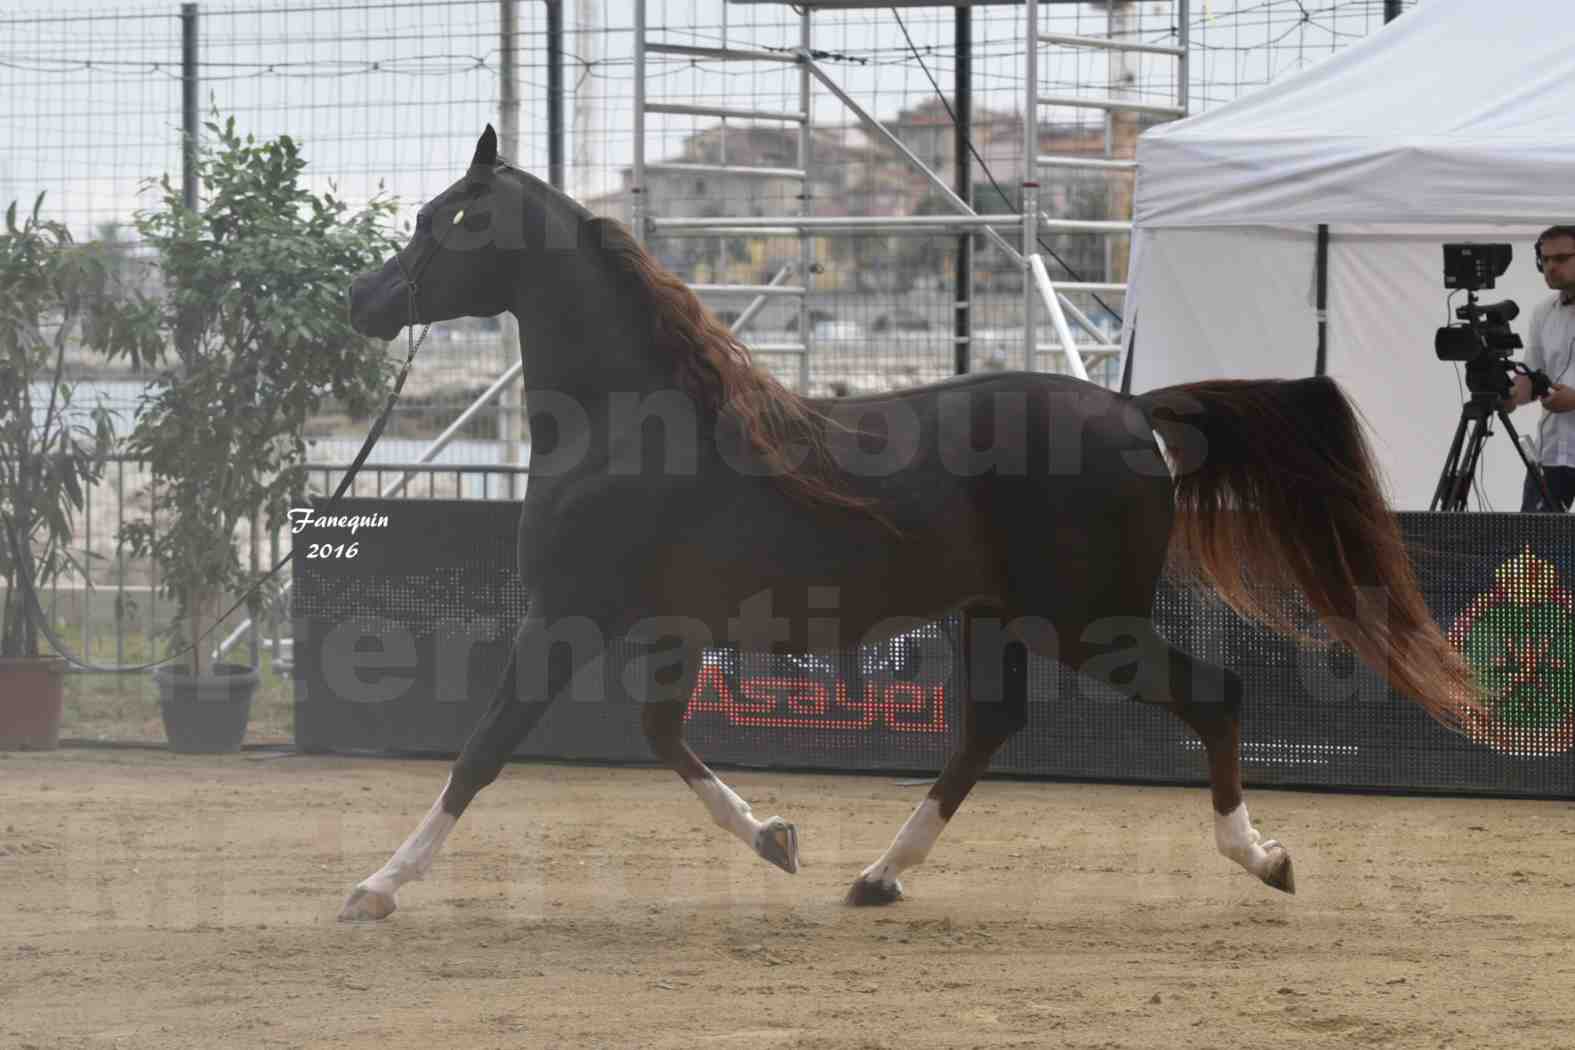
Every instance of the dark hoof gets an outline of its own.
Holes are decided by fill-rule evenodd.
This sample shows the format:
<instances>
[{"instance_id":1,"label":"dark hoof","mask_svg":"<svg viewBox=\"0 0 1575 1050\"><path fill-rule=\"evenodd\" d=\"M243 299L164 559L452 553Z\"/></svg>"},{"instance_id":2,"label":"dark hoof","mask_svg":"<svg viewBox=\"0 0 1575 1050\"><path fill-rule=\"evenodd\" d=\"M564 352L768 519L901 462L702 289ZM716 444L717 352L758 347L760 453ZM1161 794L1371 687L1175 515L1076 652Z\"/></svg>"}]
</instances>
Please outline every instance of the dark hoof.
<instances>
[{"instance_id":1,"label":"dark hoof","mask_svg":"<svg viewBox=\"0 0 1575 1050\"><path fill-rule=\"evenodd\" d=\"M1271 859L1270 866L1261 881L1273 888L1294 895L1295 891L1294 871L1291 857L1288 851L1275 841L1271 840L1263 844Z\"/></svg>"},{"instance_id":2,"label":"dark hoof","mask_svg":"<svg viewBox=\"0 0 1575 1050\"><path fill-rule=\"evenodd\" d=\"M755 849L759 855L790 874L796 873L799 869L799 857L796 827L779 817L773 817L765 822L755 839Z\"/></svg>"},{"instance_id":3,"label":"dark hoof","mask_svg":"<svg viewBox=\"0 0 1575 1050\"><path fill-rule=\"evenodd\" d=\"M853 883L845 897L845 903L857 907L895 904L903 895L900 881L895 881L888 885L875 880L860 878Z\"/></svg>"}]
</instances>

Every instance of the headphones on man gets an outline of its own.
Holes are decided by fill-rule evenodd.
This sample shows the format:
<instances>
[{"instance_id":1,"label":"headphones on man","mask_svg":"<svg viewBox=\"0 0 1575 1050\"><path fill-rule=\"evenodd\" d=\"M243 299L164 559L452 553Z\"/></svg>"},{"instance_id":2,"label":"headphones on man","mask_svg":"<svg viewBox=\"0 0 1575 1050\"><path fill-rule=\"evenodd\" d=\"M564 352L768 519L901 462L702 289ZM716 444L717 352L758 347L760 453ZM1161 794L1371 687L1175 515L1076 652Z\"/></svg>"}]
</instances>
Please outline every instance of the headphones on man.
<instances>
[{"instance_id":1,"label":"headphones on man","mask_svg":"<svg viewBox=\"0 0 1575 1050\"><path fill-rule=\"evenodd\" d=\"M1545 230L1538 238L1534 245L1534 251L1536 268L1539 273L1544 272L1544 261L1541 249L1545 240L1556 237L1567 237L1575 239L1575 226L1567 225L1558 225Z\"/></svg>"}]
</instances>

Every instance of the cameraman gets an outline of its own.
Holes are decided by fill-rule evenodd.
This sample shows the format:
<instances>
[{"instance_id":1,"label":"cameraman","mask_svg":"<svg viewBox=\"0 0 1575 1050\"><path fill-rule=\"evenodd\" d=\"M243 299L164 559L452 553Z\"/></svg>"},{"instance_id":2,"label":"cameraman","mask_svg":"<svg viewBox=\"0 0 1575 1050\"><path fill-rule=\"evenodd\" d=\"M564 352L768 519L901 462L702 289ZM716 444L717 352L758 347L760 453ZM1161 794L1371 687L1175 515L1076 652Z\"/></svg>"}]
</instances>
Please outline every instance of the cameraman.
<instances>
[{"instance_id":1,"label":"cameraman","mask_svg":"<svg viewBox=\"0 0 1575 1050\"><path fill-rule=\"evenodd\" d=\"M1575 388L1566 385L1575 352L1575 225L1556 225L1544 231L1535 242L1535 254L1539 271L1554 294L1535 305L1531 316L1524 357L1526 367L1545 372L1552 381L1551 391L1539 400L1546 412L1539 424L1537 456L1557 507L1545 507L1535 479L1528 473L1523 490L1522 511L1567 511L1575 497ZM1502 405L1507 412L1533 400L1531 379L1523 375L1516 375L1512 394Z\"/></svg>"}]
</instances>

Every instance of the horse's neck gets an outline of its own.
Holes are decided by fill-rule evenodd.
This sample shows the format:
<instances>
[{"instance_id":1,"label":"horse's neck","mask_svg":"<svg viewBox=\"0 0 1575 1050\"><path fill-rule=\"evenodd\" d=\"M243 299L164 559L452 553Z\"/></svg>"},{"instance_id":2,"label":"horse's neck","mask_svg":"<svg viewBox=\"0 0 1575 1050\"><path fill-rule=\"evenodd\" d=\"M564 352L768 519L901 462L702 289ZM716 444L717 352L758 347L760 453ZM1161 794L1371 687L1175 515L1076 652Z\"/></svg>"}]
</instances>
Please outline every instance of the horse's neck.
<instances>
[{"instance_id":1,"label":"horse's neck","mask_svg":"<svg viewBox=\"0 0 1575 1050\"><path fill-rule=\"evenodd\" d=\"M553 411L554 423L567 439L583 424L591 426L592 447L602 447L611 433L615 404L644 399L674 387L673 367L650 344L650 320L635 315L607 278L583 252L575 259L521 279L541 283L517 288L511 310L519 324L522 361L527 398L553 402L562 411ZM567 408L569 401L579 408L577 412Z\"/></svg>"}]
</instances>

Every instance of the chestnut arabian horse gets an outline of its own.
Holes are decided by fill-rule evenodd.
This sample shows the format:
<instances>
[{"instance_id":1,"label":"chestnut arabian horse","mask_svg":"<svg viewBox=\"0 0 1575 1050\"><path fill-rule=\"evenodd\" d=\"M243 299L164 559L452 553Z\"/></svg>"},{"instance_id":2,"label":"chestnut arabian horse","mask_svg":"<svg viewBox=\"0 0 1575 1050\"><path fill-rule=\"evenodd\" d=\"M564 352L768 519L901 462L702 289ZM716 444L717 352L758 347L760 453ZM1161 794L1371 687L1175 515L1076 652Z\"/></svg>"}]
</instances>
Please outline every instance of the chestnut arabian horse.
<instances>
[{"instance_id":1,"label":"chestnut arabian horse","mask_svg":"<svg viewBox=\"0 0 1575 1050\"><path fill-rule=\"evenodd\" d=\"M391 341L408 325L509 312L518 320L533 453L518 535L518 567L529 601L506 672L432 808L384 866L354 887L339 917L376 920L393 913L400 886L425 874L460 817L559 695L594 681L636 703L652 753L676 771L720 826L789 874L800 865L796 827L776 815L762 821L683 741L684 713L706 648L807 652L887 640L951 614L961 619L962 743L884 853L854 879L845 899L854 906L892 903L903 895L899 876L923 860L1004 741L1026 723L1026 654L1046 655L1140 703L1163 706L1198 734L1206 751L1218 850L1274 889L1294 891L1290 852L1252 827L1241 791L1240 677L1173 647L1153 629L1154 592L1169 555L1235 608L1292 637L1310 638L1278 603L1256 598L1262 585L1299 589L1333 635L1441 722L1458 728L1482 713L1470 670L1430 618L1395 520L1383 500L1357 414L1329 379L1196 382L1131 397L1061 375L993 372L881 395L821 400L795 395L753 364L742 343L618 223L602 218L500 158L489 125L465 174L420 210L410 242L381 268L353 281L349 309L358 332ZM603 673L613 651L635 653L619 673Z\"/></svg>"}]
</instances>

